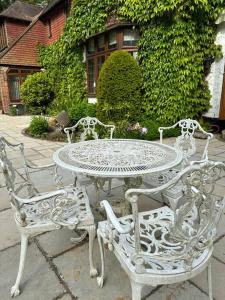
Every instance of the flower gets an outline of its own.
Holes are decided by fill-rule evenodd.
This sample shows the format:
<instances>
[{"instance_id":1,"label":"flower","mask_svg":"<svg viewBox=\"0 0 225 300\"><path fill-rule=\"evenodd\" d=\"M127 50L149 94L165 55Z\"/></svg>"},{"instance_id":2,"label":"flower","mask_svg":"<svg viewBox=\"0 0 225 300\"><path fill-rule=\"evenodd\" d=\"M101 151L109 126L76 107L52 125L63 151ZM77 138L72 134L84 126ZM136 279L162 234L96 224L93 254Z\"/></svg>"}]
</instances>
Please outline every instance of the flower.
<instances>
[{"instance_id":1,"label":"flower","mask_svg":"<svg viewBox=\"0 0 225 300\"><path fill-rule=\"evenodd\" d=\"M146 127L142 127L141 129L141 133L144 134L145 134L149 131L148 130Z\"/></svg>"}]
</instances>

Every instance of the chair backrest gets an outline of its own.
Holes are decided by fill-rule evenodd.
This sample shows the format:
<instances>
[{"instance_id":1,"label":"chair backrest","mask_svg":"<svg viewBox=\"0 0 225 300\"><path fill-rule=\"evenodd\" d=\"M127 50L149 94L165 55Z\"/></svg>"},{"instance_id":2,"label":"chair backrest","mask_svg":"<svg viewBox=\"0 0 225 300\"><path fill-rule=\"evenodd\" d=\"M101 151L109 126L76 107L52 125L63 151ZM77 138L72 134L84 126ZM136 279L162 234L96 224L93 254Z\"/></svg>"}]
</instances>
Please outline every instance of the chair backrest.
<instances>
[{"instance_id":1,"label":"chair backrest","mask_svg":"<svg viewBox=\"0 0 225 300\"><path fill-rule=\"evenodd\" d=\"M115 130L115 126L113 125L107 125L98 120L97 118L87 116L89 117L81 118L74 126L65 128L64 130L67 135L68 142L70 143L73 141L74 133L77 128L82 127L82 132L80 136L80 141L83 141L89 138L97 139L100 137L99 136L96 130L96 126L99 125L105 128L110 130L110 133L109 138L112 139L114 130Z\"/></svg>"},{"instance_id":2,"label":"chair backrest","mask_svg":"<svg viewBox=\"0 0 225 300\"><path fill-rule=\"evenodd\" d=\"M160 251L165 250L167 260L176 262L181 260L185 261L186 265L191 269L193 261L199 257L203 252L212 249L213 243L216 233L216 227L223 210L225 203L225 197L218 197L213 195L216 181L225 175L225 164L218 162L209 162L196 166L190 166L185 169L168 183L160 187L153 189L131 189L126 192L126 198L131 202L134 224L134 230L135 234L134 238L135 248L134 262L137 257L140 266L141 258L147 255L158 261L160 266L160 259L165 260L165 256L160 258ZM167 214L171 216L171 210L165 211L165 215L158 215L155 221L152 225L152 238L150 247L142 246L147 243L147 239L143 239L144 233L149 228L140 228L138 209L138 194L151 194L165 190L174 186L182 181L182 194L179 198L177 204L172 213L172 218L169 226ZM142 265L140 269L144 270L146 266ZM161 236L159 234L161 229ZM153 237L155 234L155 240Z\"/></svg>"},{"instance_id":3,"label":"chair backrest","mask_svg":"<svg viewBox=\"0 0 225 300\"><path fill-rule=\"evenodd\" d=\"M194 135L196 131L197 130L198 130L204 134L206 138L206 141L203 153L201 159L208 159L208 147L209 141L213 136L213 134L206 132L196 120L188 119L183 119L181 120L175 124L169 127L161 127L159 128L160 136L160 141L162 144L163 136L163 131L165 130L174 128L179 127L181 131L181 135L177 137L174 146L178 149L182 151L184 160L188 163L188 159L196 152L196 145Z\"/></svg>"},{"instance_id":4,"label":"chair backrest","mask_svg":"<svg viewBox=\"0 0 225 300\"><path fill-rule=\"evenodd\" d=\"M20 209L20 205L17 201L13 196L14 194L20 196L26 197L30 197L34 196L37 192L31 180L26 164L24 153L24 147L23 143L13 144L8 142L4 137L0 137L0 162L5 180L6 186L8 190L11 197L10 201L13 206L18 210Z\"/></svg>"}]
</instances>

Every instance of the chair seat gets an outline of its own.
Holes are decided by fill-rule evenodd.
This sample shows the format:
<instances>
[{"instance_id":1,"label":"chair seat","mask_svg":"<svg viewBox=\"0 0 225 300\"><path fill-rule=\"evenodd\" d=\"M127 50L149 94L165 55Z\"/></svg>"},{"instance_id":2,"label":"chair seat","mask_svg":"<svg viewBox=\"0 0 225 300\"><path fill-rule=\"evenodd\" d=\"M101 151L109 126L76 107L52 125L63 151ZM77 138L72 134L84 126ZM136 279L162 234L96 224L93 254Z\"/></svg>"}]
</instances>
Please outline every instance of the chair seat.
<instances>
[{"instance_id":1,"label":"chair seat","mask_svg":"<svg viewBox=\"0 0 225 300\"><path fill-rule=\"evenodd\" d=\"M162 185L166 183L174 177L179 173L179 170L177 169L169 169L161 172L157 172L152 174L149 174L145 175L144 181L148 184L152 186L153 187L157 187Z\"/></svg>"},{"instance_id":2,"label":"chair seat","mask_svg":"<svg viewBox=\"0 0 225 300\"><path fill-rule=\"evenodd\" d=\"M179 173L179 169L171 169L164 171L159 173L159 172L152 174L146 175L144 181L147 186L154 187L158 187L168 182L173 178ZM158 195L157 200L164 202L172 208L176 206L177 199L179 199L183 194L183 189L182 184L183 183L179 182L177 184L165 190L160 194L162 195Z\"/></svg>"},{"instance_id":3,"label":"chair seat","mask_svg":"<svg viewBox=\"0 0 225 300\"><path fill-rule=\"evenodd\" d=\"M32 228L36 226L41 227L39 226L54 225L75 226L79 225L79 227L90 225L94 224L94 219L90 208L89 201L85 188L71 187L70 186L63 189L59 190L65 192L64 194L48 198L44 200L36 202L32 202L28 204L24 204L21 209L20 214L16 213L15 216L16 222L21 223L21 215L26 216L25 223L26 230L28 227Z\"/></svg>"},{"instance_id":4,"label":"chair seat","mask_svg":"<svg viewBox=\"0 0 225 300\"><path fill-rule=\"evenodd\" d=\"M134 254L135 254L134 247L134 235L133 231L126 234L120 234L113 228L113 239L112 244L114 248L114 252L118 258L122 266L131 274L136 273L136 275L145 276L148 274L156 278L165 275L171 275L170 279L166 278L164 279L168 282L175 276L189 272L190 266L183 260L177 257L181 250L181 245L179 242L172 240L169 236L170 228L174 220L174 212L166 206L146 212L139 213L140 231L140 241L142 253L141 257L144 259L144 265L145 267L144 274L141 272L137 272L136 267L133 261L135 259ZM211 250L204 250L193 260L192 265L193 268L199 268L200 265L206 263L211 254ZM99 223L99 232L105 242L108 242L108 221L103 221ZM118 219L122 225L127 225L133 223L133 218L131 214ZM160 281L162 284L162 277Z\"/></svg>"}]
</instances>

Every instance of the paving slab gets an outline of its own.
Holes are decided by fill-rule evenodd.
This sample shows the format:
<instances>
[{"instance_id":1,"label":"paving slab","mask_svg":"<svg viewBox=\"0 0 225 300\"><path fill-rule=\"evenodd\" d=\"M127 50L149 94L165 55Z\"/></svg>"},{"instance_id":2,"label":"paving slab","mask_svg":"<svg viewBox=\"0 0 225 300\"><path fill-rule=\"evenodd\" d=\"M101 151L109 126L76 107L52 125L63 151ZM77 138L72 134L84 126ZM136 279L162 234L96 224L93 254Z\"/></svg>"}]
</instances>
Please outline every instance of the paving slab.
<instances>
[{"instance_id":1,"label":"paving slab","mask_svg":"<svg viewBox=\"0 0 225 300\"><path fill-rule=\"evenodd\" d=\"M212 286L214 299L219 300L224 300L225 298L225 289L224 285L225 271L225 264L220 262L216 259L212 259ZM200 274L191 280L193 282L204 291L208 293L207 273L207 269ZM223 247L224 249L224 245L223 243Z\"/></svg>"},{"instance_id":2,"label":"paving slab","mask_svg":"<svg viewBox=\"0 0 225 300\"><path fill-rule=\"evenodd\" d=\"M41 246L47 254L49 258L50 257L51 257L59 255L66 251L75 247L75 246L70 240L71 237L75 237L77 236L75 232L72 230L67 229L69 228L62 228L64 229L52 231L38 236L37 238Z\"/></svg>"},{"instance_id":3,"label":"paving slab","mask_svg":"<svg viewBox=\"0 0 225 300\"><path fill-rule=\"evenodd\" d=\"M57 298L57 300L72 300L72 299L71 295L67 294L66 294L62 296L59 295Z\"/></svg>"},{"instance_id":4,"label":"paving slab","mask_svg":"<svg viewBox=\"0 0 225 300\"><path fill-rule=\"evenodd\" d=\"M82 245L79 245L75 248L73 250L69 251L53 260L59 271L72 292L74 296L77 296L79 300L127 300L131 300L131 290L129 280L126 274L121 267L114 254L109 251L106 251L106 257L105 261L106 265L106 277L105 284L103 288L99 288L97 285L96 278L90 278L89 275L88 246L88 242ZM99 257L97 241L95 241L94 257L96 265L100 270L100 259ZM147 295L153 288L149 287L145 292Z\"/></svg>"},{"instance_id":5,"label":"paving slab","mask_svg":"<svg viewBox=\"0 0 225 300\"><path fill-rule=\"evenodd\" d=\"M28 248L25 265L23 277L21 281L21 293L19 297L18 295L18 300L51 300L64 292L64 288L59 282L54 272L50 268L44 257L41 254L39 250L33 242ZM1 251L0 254L0 300L8 300L12 299L10 295L10 290L12 285L13 285L17 275L19 260L20 250L20 246L16 246L5 251Z\"/></svg>"},{"instance_id":6,"label":"paving slab","mask_svg":"<svg viewBox=\"0 0 225 300\"><path fill-rule=\"evenodd\" d=\"M167 285L163 286L154 293L148 297L147 297L143 299L150 300L208 300L208 296L193 285L192 284L188 282L184 282L184 283L175 284L171 285Z\"/></svg>"},{"instance_id":7,"label":"paving slab","mask_svg":"<svg viewBox=\"0 0 225 300\"><path fill-rule=\"evenodd\" d=\"M0 188L0 211L7 209L11 207L10 205L8 192L6 188Z\"/></svg>"},{"instance_id":8,"label":"paving slab","mask_svg":"<svg viewBox=\"0 0 225 300\"><path fill-rule=\"evenodd\" d=\"M225 237L221 238L217 243L215 243L214 247L214 251L213 253L214 257L218 259L222 262L224 263L224 269L225 267Z\"/></svg>"},{"instance_id":9,"label":"paving slab","mask_svg":"<svg viewBox=\"0 0 225 300\"><path fill-rule=\"evenodd\" d=\"M225 213L224 211L221 215L221 217L219 221L219 223L217 227L217 238L221 237L221 236L225 235ZM225 248L225 245L224 246Z\"/></svg>"},{"instance_id":10,"label":"paving slab","mask_svg":"<svg viewBox=\"0 0 225 300\"><path fill-rule=\"evenodd\" d=\"M20 236L15 223L12 210L10 209L8 209L0 212L0 229L1 227L0 236L0 250L7 248L16 244L19 242L20 242Z\"/></svg>"}]
</instances>

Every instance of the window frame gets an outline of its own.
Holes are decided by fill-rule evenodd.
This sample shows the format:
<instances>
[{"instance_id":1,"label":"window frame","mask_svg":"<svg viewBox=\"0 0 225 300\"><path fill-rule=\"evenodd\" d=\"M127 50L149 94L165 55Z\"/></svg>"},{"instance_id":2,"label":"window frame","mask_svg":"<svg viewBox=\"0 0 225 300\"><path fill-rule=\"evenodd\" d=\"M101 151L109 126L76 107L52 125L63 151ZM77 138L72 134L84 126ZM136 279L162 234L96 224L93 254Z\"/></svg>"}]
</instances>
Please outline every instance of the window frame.
<instances>
[{"instance_id":1,"label":"window frame","mask_svg":"<svg viewBox=\"0 0 225 300\"><path fill-rule=\"evenodd\" d=\"M104 62L106 59L113 51L118 50L125 50L132 53L138 51L138 49L137 45L133 46L132 45L128 45L128 46L123 44L124 34L124 29L132 29L134 25L130 25L128 26L122 26L114 28L111 29L93 36L86 40L86 45L85 43L86 49L86 66L87 82L87 86L88 96L91 97L95 97L96 95L96 86L100 70L99 71L99 66L98 62L100 57L104 56ZM90 88L90 77L88 63L92 59L94 63L94 80L93 89ZM117 32L116 33L116 42L115 47L110 47L109 42L109 34L113 31ZM103 51L99 51L98 46L98 40L101 35L104 35L105 46ZM88 52L88 44L91 39L93 39L94 43L94 51L91 53Z\"/></svg>"},{"instance_id":2,"label":"window frame","mask_svg":"<svg viewBox=\"0 0 225 300\"><path fill-rule=\"evenodd\" d=\"M20 97L20 89L20 88L26 77L40 71L39 69L31 68L19 68L19 69L15 67L16 68L10 68L7 73L8 90L10 103L14 104L17 103L21 103L21 97L17 98L19 99L13 99L11 98L10 85L10 77L18 77L19 85L19 90L18 92ZM28 72L23 72L25 71L30 71Z\"/></svg>"}]
</instances>

